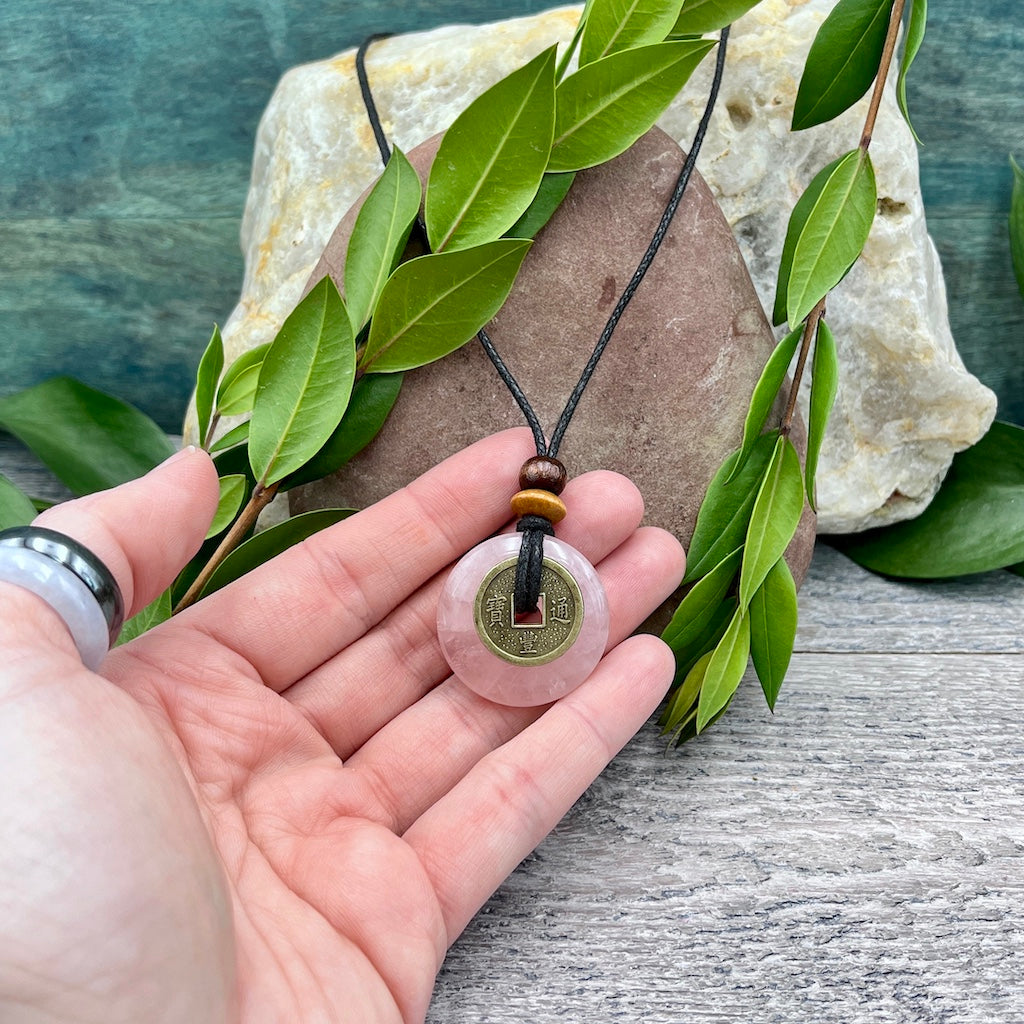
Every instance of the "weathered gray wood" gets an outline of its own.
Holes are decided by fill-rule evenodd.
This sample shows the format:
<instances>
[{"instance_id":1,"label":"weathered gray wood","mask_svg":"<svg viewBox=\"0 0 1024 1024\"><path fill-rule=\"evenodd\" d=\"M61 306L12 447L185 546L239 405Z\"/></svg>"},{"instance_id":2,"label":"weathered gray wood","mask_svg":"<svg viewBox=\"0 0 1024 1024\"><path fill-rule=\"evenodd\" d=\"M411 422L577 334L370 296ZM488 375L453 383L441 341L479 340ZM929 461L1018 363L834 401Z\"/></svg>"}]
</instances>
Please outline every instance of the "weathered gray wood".
<instances>
[{"instance_id":1,"label":"weathered gray wood","mask_svg":"<svg viewBox=\"0 0 1024 1024\"><path fill-rule=\"evenodd\" d=\"M71 495L34 456L10 435L0 433L0 471L16 485L33 497L51 501L65 500Z\"/></svg>"},{"instance_id":2,"label":"weathered gray wood","mask_svg":"<svg viewBox=\"0 0 1024 1024\"><path fill-rule=\"evenodd\" d=\"M800 624L796 647L799 652L854 651L895 653L1024 652L1024 579L1003 571L939 582L894 581L883 579L854 564L835 550L820 543L814 555L814 568L801 591Z\"/></svg>"}]
</instances>

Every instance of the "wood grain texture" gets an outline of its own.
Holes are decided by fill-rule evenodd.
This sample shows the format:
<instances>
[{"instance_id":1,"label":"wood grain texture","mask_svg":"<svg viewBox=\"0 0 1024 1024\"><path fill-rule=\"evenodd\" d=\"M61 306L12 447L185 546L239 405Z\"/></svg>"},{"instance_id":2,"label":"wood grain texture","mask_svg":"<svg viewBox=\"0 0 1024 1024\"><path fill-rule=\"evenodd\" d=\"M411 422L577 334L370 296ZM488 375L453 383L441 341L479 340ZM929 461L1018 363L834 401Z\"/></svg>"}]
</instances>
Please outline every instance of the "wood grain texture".
<instances>
[{"instance_id":1,"label":"wood grain texture","mask_svg":"<svg viewBox=\"0 0 1024 1024\"><path fill-rule=\"evenodd\" d=\"M535 12L551 5L543 0L374 0L286 0L185 0L172 4L55 0L6 0L0 35L0 167L0 251L5 258L0 280L0 387L6 393L64 372L136 401L167 429L179 429L195 366L215 320L223 320L234 304L242 274L237 235L247 184L256 122L284 69L351 47L372 31L404 32L451 22L480 22ZM1000 394L1002 417L1024 423L1024 306L1015 288L1005 239L1010 186L1009 151L1024 154L1022 15L1017 0L991 0L986 4L931 4L932 27L910 79L911 106L923 138L922 177L931 226L946 264L954 332L969 367Z\"/></svg>"},{"instance_id":2,"label":"wood grain texture","mask_svg":"<svg viewBox=\"0 0 1024 1024\"><path fill-rule=\"evenodd\" d=\"M456 944L443 970L429 1019L430 1024L583 1021L820 1024L980 1023L1024 1020L1024 985L1018 968L1024 946L1024 826L1021 821L1024 694L1024 661L1020 654L796 654L774 718L766 711L756 680L748 677L723 722L696 743L668 755L652 726L632 743L483 910ZM804 613L823 614L817 599L807 598ZM826 583L813 564L808 587Z\"/></svg>"},{"instance_id":3,"label":"wood grain texture","mask_svg":"<svg viewBox=\"0 0 1024 1024\"><path fill-rule=\"evenodd\" d=\"M773 717L749 672L727 716L699 740L670 752L651 724L622 752L552 833L490 900L453 948L441 973L428 1024L580 1024L584 1022L738 1024L1016 1024L1024 1019L1024 818L1024 579L1002 572L931 584L896 583L872 575L831 549L820 545L801 593L797 651ZM22 448L1 440L0 470L35 493L58 499L61 490Z\"/></svg>"},{"instance_id":4,"label":"wood grain texture","mask_svg":"<svg viewBox=\"0 0 1024 1024\"><path fill-rule=\"evenodd\" d=\"M801 653L845 652L919 654L1024 653L1024 580L1004 571L934 582L895 581L884 579L855 564L839 552L820 543L814 555L814 569L800 593L800 625L795 649Z\"/></svg>"}]
</instances>

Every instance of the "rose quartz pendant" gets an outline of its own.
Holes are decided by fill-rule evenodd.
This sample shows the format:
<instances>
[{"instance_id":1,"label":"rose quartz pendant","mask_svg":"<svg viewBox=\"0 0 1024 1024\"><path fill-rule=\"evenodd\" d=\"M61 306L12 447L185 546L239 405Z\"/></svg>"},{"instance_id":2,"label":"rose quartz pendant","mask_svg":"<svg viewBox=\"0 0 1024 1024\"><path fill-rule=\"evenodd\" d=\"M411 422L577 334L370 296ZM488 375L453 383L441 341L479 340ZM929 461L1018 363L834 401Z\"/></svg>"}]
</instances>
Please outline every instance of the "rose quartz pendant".
<instances>
[{"instance_id":1,"label":"rose quartz pendant","mask_svg":"<svg viewBox=\"0 0 1024 1024\"><path fill-rule=\"evenodd\" d=\"M518 622L513 602L516 565L522 538L518 533L491 538L471 550L452 570L439 601L437 621L440 644L453 672L472 690L491 701L511 706L532 706L552 702L575 688L590 675L605 651L609 626L607 599L594 567L574 548L554 538L545 538L539 612Z\"/></svg>"}]
</instances>

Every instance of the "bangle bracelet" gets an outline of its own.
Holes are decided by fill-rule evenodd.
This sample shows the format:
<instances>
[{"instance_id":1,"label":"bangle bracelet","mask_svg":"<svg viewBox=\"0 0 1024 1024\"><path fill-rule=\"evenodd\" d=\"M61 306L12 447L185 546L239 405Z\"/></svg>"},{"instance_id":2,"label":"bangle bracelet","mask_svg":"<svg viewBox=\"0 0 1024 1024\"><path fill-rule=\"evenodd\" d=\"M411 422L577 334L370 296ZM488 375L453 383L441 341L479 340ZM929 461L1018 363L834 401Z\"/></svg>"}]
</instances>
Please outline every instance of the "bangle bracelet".
<instances>
[{"instance_id":1,"label":"bangle bracelet","mask_svg":"<svg viewBox=\"0 0 1024 1024\"><path fill-rule=\"evenodd\" d=\"M17 585L34 593L48 603L65 623L87 668L95 671L117 638L124 620L123 598L114 576L99 558L78 542L58 532L40 527L27 526L0 531L0 580Z\"/></svg>"}]
</instances>

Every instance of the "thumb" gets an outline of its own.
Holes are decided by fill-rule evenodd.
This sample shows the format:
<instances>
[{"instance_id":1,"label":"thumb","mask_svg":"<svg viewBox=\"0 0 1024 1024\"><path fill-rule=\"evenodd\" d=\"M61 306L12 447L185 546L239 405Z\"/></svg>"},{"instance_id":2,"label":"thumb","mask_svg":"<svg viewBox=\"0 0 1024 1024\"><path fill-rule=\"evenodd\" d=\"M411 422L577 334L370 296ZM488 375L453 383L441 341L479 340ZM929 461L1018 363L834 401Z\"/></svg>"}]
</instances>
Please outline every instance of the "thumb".
<instances>
[{"instance_id":1,"label":"thumb","mask_svg":"<svg viewBox=\"0 0 1024 1024\"><path fill-rule=\"evenodd\" d=\"M84 545L108 567L121 587L127 619L158 597L201 546L218 501L217 472L210 457L198 448L188 446L143 477L109 490L67 502L44 511L32 524L59 531Z\"/></svg>"}]
</instances>

